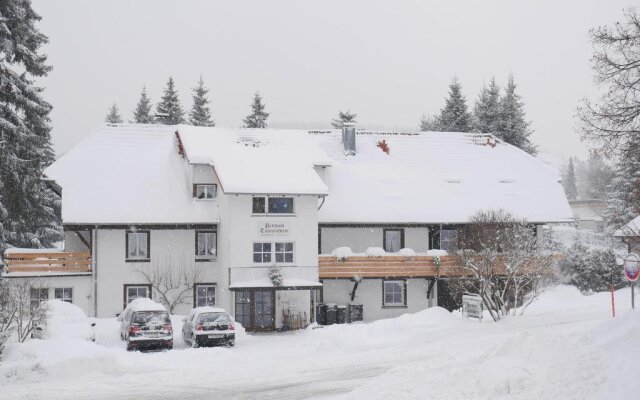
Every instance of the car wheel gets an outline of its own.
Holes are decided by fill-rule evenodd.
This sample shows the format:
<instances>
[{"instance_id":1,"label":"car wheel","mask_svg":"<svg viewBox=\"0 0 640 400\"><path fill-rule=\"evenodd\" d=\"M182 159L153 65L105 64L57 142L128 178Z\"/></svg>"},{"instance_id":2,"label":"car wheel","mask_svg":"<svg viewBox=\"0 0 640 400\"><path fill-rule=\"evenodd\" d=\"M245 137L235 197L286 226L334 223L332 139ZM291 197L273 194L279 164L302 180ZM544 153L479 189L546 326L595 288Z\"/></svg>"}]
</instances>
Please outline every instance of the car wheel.
<instances>
[{"instance_id":1,"label":"car wheel","mask_svg":"<svg viewBox=\"0 0 640 400\"><path fill-rule=\"evenodd\" d=\"M232 340L227 343L229 347L234 347L235 345L235 341Z\"/></svg>"},{"instance_id":2,"label":"car wheel","mask_svg":"<svg viewBox=\"0 0 640 400\"><path fill-rule=\"evenodd\" d=\"M127 342L127 351L133 351L134 349L134 348L130 342Z\"/></svg>"},{"instance_id":3,"label":"car wheel","mask_svg":"<svg viewBox=\"0 0 640 400\"><path fill-rule=\"evenodd\" d=\"M199 345L196 338L193 338L191 342L191 347L194 348L198 348L199 346Z\"/></svg>"}]
</instances>

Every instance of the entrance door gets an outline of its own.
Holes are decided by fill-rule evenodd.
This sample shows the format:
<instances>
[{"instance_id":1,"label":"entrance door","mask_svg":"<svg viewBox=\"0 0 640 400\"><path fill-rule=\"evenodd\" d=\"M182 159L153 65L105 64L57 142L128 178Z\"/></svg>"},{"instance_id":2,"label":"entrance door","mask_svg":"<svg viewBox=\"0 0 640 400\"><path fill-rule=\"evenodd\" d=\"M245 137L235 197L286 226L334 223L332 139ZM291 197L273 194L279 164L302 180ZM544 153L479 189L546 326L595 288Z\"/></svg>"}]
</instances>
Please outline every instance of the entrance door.
<instances>
[{"instance_id":1,"label":"entrance door","mask_svg":"<svg viewBox=\"0 0 640 400\"><path fill-rule=\"evenodd\" d=\"M271 290L247 290L245 291L237 291L235 294L235 320L243 325L247 331L267 331L275 329L275 317L274 313L275 301L275 291Z\"/></svg>"},{"instance_id":2,"label":"entrance door","mask_svg":"<svg viewBox=\"0 0 640 400\"><path fill-rule=\"evenodd\" d=\"M254 303L255 307L254 316L255 330L272 330L275 328L274 321L275 323L274 312L274 299L273 299L275 292L270 290L256 290L253 292L254 296Z\"/></svg>"}]
</instances>

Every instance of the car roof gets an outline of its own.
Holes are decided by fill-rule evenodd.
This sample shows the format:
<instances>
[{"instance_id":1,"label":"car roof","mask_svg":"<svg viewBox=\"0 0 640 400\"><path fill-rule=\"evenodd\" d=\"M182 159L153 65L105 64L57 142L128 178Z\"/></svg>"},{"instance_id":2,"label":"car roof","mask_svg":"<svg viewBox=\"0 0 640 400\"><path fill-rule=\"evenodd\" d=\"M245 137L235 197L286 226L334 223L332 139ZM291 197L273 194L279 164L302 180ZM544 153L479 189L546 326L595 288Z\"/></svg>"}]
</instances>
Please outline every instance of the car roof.
<instances>
[{"instance_id":1,"label":"car roof","mask_svg":"<svg viewBox=\"0 0 640 400\"><path fill-rule=\"evenodd\" d=\"M210 312L218 312L227 313L226 309L216 307L204 306L202 307L197 307L193 309L191 313L196 314L198 314Z\"/></svg>"},{"instance_id":2,"label":"car roof","mask_svg":"<svg viewBox=\"0 0 640 400\"><path fill-rule=\"evenodd\" d=\"M127 308L133 312L144 311L167 311L163 305L152 300L147 298L139 298L132 301L128 304Z\"/></svg>"}]
</instances>

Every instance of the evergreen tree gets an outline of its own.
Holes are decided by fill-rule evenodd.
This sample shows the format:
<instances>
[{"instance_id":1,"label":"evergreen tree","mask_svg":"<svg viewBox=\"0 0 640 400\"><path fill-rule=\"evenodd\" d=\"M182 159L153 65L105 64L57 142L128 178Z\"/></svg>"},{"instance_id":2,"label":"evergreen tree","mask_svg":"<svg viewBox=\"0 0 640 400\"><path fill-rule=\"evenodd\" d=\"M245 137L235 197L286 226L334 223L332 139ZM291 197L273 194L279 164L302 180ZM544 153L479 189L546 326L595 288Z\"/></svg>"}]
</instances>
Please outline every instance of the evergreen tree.
<instances>
[{"instance_id":1,"label":"evergreen tree","mask_svg":"<svg viewBox=\"0 0 640 400\"><path fill-rule=\"evenodd\" d=\"M465 98L462 93L462 87L457 78L454 78L449 86L449 96L445 101L445 105L438 116L436 126L438 131L451 132L469 132L473 129L472 116L468 111Z\"/></svg>"},{"instance_id":2,"label":"evergreen tree","mask_svg":"<svg viewBox=\"0 0 640 400\"><path fill-rule=\"evenodd\" d=\"M500 102L500 118L497 125L496 134L499 138L531 154L536 155L536 147L531 143L529 138L532 133L529 122L526 119L523 103L519 94L516 93L516 85L512 76L510 76L508 82L505 93Z\"/></svg>"},{"instance_id":3,"label":"evergreen tree","mask_svg":"<svg viewBox=\"0 0 640 400\"><path fill-rule=\"evenodd\" d=\"M430 132L441 131L440 126L439 128L438 117L435 115L430 116L424 115L423 116L420 123L420 130L423 132Z\"/></svg>"},{"instance_id":4,"label":"evergreen tree","mask_svg":"<svg viewBox=\"0 0 640 400\"><path fill-rule=\"evenodd\" d=\"M167 84L160 102L158 103L156 108L158 117L157 118L159 123L167 125L176 125L184 122L184 112L181 106L174 82L173 78L169 77Z\"/></svg>"},{"instance_id":5,"label":"evergreen tree","mask_svg":"<svg viewBox=\"0 0 640 400\"><path fill-rule=\"evenodd\" d=\"M568 200L576 200L578 191L577 189L576 178L575 170L573 160L574 159L570 158L569 162L563 183L564 188L566 196L567 196Z\"/></svg>"},{"instance_id":6,"label":"evergreen tree","mask_svg":"<svg viewBox=\"0 0 640 400\"><path fill-rule=\"evenodd\" d=\"M264 111L265 106L262 102L262 98L258 92L255 93L251 107L252 113L243 119L244 125L247 128L267 128L267 120L270 114Z\"/></svg>"},{"instance_id":7,"label":"evergreen tree","mask_svg":"<svg viewBox=\"0 0 640 400\"><path fill-rule=\"evenodd\" d=\"M113 124L122 123L123 121L116 103L113 103L111 107L109 109L108 113L105 118L105 122Z\"/></svg>"},{"instance_id":8,"label":"evergreen tree","mask_svg":"<svg viewBox=\"0 0 640 400\"><path fill-rule=\"evenodd\" d=\"M640 214L640 152L636 151L637 146L630 146L626 152L624 152L617 162L614 171L614 176L609 187L607 199L607 207L604 214L604 218L610 231L614 230L627 223Z\"/></svg>"},{"instance_id":9,"label":"evergreen tree","mask_svg":"<svg viewBox=\"0 0 640 400\"><path fill-rule=\"evenodd\" d=\"M133 122L143 124L151 124L155 122L152 113L152 105L146 91L146 87L143 86L140 98L137 104L133 114L134 118Z\"/></svg>"},{"instance_id":10,"label":"evergreen tree","mask_svg":"<svg viewBox=\"0 0 640 400\"><path fill-rule=\"evenodd\" d=\"M585 175L584 199L605 199L609 185L610 185L614 175L613 169L607 164L603 160L598 154L592 151L587 162Z\"/></svg>"},{"instance_id":11,"label":"evergreen tree","mask_svg":"<svg viewBox=\"0 0 640 400\"><path fill-rule=\"evenodd\" d=\"M59 199L41 180L43 169L54 161L54 153L51 146L49 113L52 106L41 97L43 89L33 85L34 78L46 76L52 67L46 64L47 56L39 52L41 47L49 39L37 29L36 24L41 18L32 8L29 0L5 0L0 3L0 81L0 165L0 252L9 246L28 247L49 247L62 238L59 218L60 204Z\"/></svg>"},{"instance_id":12,"label":"evergreen tree","mask_svg":"<svg viewBox=\"0 0 640 400\"><path fill-rule=\"evenodd\" d=\"M500 104L501 100L500 95L500 88L497 84L494 77L492 78L488 87L485 85L481 91L474 105L474 130L483 133L491 133L496 132L500 117Z\"/></svg>"},{"instance_id":13,"label":"evergreen tree","mask_svg":"<svg viewBox=\"0 0 640 400\"><path fill-rule=\"evenodd\" d=\"M212 119L210 111L208 106L209 100L206 98L209 91L205 86L201 76L198 82L198 86L193 89L193 106L190 115L190 123L195 126L207 126L211 127L215 126L215 122Z\"/></svg>"},{"instance_id":14,"label":"evergreen tree","mask_svg":"<svg viewBox=\"0 0 640 400\"><path fill-rule=\"evenodd\" d=\"M351 113L347 110L346 112L339 111L338 116L338 118L332 120L332 124L333 128L338 129L342 129L346 123L355 124L356 122L357 114L353 113Z\"/></svg>"}]
</instances>

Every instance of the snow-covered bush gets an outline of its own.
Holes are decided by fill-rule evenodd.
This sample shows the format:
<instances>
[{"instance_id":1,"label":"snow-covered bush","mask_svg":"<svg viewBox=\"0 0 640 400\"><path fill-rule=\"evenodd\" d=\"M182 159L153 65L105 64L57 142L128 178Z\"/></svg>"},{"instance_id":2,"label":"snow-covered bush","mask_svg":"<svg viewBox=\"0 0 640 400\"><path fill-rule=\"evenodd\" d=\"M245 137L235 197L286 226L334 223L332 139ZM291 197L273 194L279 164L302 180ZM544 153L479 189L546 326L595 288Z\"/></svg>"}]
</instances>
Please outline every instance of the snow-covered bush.
<instances>
[{"instance_id":1,"label":"snow-covered bush","mask_svg":"<svg viewBox=\"0 0 640 400\"><path fill-rule=\"evenodd\" d=\"M621 268L616 261L616 255L614 249L607 247L601 248L597 247L593 248L588 247L577 239L573 244L566 252L564 260L561 263L561 270L567 283L574 285L583 293L590 293L610 290L611 285L616 289L623 287L627 284Z\"/></svg>"},{"instance_id":2,"label":"snow-covered bush","mask_svg":"<svg viewBox=\"0 0 640 400\"><path fill-rule=\"evenodd\" d=\"M409 248L403 248L398 251L399 255L406 257L415 257L416 255L415 251L413 249Z\"/></svg>"},{"instance_id":3,"label":"snow-covered bush","mask_svg":"<svg viewBox=\"0 0 640 400\"><path fill-rule=\"evenodd\" d=\"M283 276L280 267L276 266L271 266L269 269L269 277L274 287L277 287L282 286L283 282Z\"/></svg>"},{"instance_id":4,"label":"snow-covered bush","mask_svg":"<svg viewBox=\"0 0 640 400\"><path fill-rule=\"evenodd\" d=\"M34 328L34 323L37 322L42 325L46 324L48 316L48 306L45 302L32 304L31 299L31 290L45 287L38 280L14 279L9 280L5 278L0 280L0 354L6 342L12 339L22 342L29 338Z\"/></svg>"},{"instance_id":5,"label":"snow-covered bush","mask_svg":"<svg viewBox=\"0 0 640 400\"><path fill-rule=\"evenodd\" d=\"M351 248L349 247L343 246L345 247L339 247L333 250L331 254L336 257L337 261L345 261L346 259L354 254Z\"/></svg>"},{"instance_id":6,"label":"snow-covered bush","mask_svg":"<svg viewBox=\"0 0 640 400\"><path fill-rule=\"evenodd\" d=\"M365 250L365 253L367 256L378 257L384 256L386 253L384 249L379 247L370 247Z\"/></svg>"}]
</instances>

